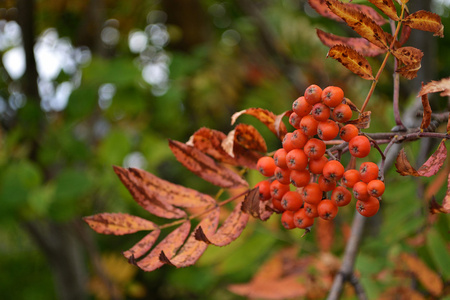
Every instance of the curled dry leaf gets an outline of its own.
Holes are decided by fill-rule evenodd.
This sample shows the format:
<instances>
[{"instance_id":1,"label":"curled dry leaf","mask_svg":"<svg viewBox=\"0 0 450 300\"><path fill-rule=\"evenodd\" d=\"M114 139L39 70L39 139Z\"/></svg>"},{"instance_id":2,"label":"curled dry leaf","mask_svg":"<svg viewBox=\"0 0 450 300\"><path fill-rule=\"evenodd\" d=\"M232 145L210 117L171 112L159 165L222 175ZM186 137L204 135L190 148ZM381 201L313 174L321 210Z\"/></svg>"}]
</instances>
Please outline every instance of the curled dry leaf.
<instances>
[{"instance_id":1,"label":"curled dry leaf","mask_svg":"<svg viewBox=\"0 0 450 300\"><path fill-rule=\"evenodd\" d=\"M248 194L246 195L241 207L242 211L250 215L263 221L265 221L270 217L273 212L270 206L268 208L264 202L259 200L259 188L255 188L250 190Z\"/></svg>"},{"instance_id":2,"label":"curled dry leaf","mask_svg":"<svg viewBox=\"0 0 450 300\"><path fill-rule=\"evenodd\" d=\"M428 94L424 94L421 98L423 109L423 115L421 125L420 127L422 130L427 129L431 122L431 114L432 112L431 107L428 100Z\"/></svg>"},{"instance_id":3,"label":"curled dry leaf","mask_svg":"<svg viewBox=\"0 0 450 300\"><path fill-rule=\"evenodd\" d=\"M429 177L434 175L438 173L439 170L443 165L447 157L447 149L445 144L445 140L442 140L437 149L429 158L418 170L419 175L422 176Z\"/></svg>"},{"instance_id":4,"label":"curled dry leaf","mask_svg":"<svg viewBox=\"0 0 450 300\"><path fill-rule=\"evenodd\" d=\"M249 215L241 210L242 202L238 203L234 209L215 233L209 233L203 230L203 229L200 225L195 232L195 238L208 244L212 244L216 246L225 246L229 244L238 238L246 226L249 219Z\"/></svg>"},{"instance_id":5,"label":"curled dry leaf","mask_svg":"<svg viewBox=\"0 0 450 300\"><path fill-rule=\"evenodd\" d=\"M337 0L326 0L326 2L331 11L340 17L354 30L361 36L380 48L387 49L389 48L386 35L384 31L372 18L361 11L350 6Z\"/></svg>"},{"instance_id":6,"label":"curled dry leaf","mask_svg":"<svg viewBox=\"0 0 450 300\"><path fill-rule=\"evenodd\" d=\"M434 196L433 196L429 203L429 211L431 214L435 214L440 213L449 214L450 212L450 196L446 196L446 197L444 200L443 205L441 205L436 201Z\"/></svg>"},{"instance_id":7,"label":"curled dry leaf","mask_svg":"<svg viewBox=\"0 0 450 300\"><path fill-rule=\"evenodd\" d=\"M398 42L400 46L406 43L408 40L410 36L411 32L411 27L404 25L402 28L401 34Z\"/></svg>"},{"instance_id":8,"label":"curled dry leaf","mask_svg":"<svg viewBox=\"0 0 450 300\"><path fill-rule=\"evenodd\" d=\"M161 217L170 219L175 218L182 218L186 216L186 213L182 210L176 208L167 201L161 200L158 193L146 186L141 177L136 176L138 173L137 169L126 169L118 166L114 166L114 171L125 186L129 191L132 196L137 203L146 210L155 215ZM171 186L174 184L166 182Z\"/></svg>"},{"instance_id":9,"label":"curled dry leaf","mask_svg":"<svg viewBox=\"0 0 450 300\"><path fill-rule=\"evenodd\" d=\"M399 17L397 15L397 11L395 6L392 0L368 0L377 7L392 20L397 21L399 20Z\"/></svg>"},{"instance_id":10,"label":"curled dry leaf","mask_svg":"<svg viewBox=\"0 0 450 300\"><path fill-rule=\"evenodd\" d=\"M412 27L410 28L426 31L433 32L435 36L443 37L443 33L444 27L442 24L440 16L434 13L425 10L421 10L408 15L402 22L403 24Z\"/></svg>"},{"instance_id":11,"label":"curled dry leaf","mask_svg":"<svg viewBox=\"0 0 450 300\"><path fill-rule=\"evenodd\" d=\"M358 119L348 121L347 124L352 124L361 129L369 128L371 119L370 117L371 115L371 111L366 111L362 113Z\"/></svg>"},{"instance_id":12,"label":"curled dry leaf","mask_svg":"<svg viewBox=\"0 0 450 300\"><path fill-rule=\"evenodd\" d=\"M418 172L412 167L407 157L404 149L402 148L399 153L396 160L395 165L398 173L403 176L411 175L414 176L420 176Z\"/></svg>"},{"instance_id":13,"label":"curled dry leaf","mask_svg":"<svg viewBox=\"0 0 450 300\"><path fill-rule=\"evenodd\" d=\"M350 107L352 111L355 111L359 113L360 111L358 107L349 99L348 98L344 98L345 103Z\"/></svg>"},{"instance_id":14,"label":"curled dry leaf","mask_svg":"<svg viewBox=\"0 0 450 300\"><path fill-rule=\"evenodd\" d=\"M141 268L142 270L150 272L162 266L163 264L158 257L163 250L167 258L172 258L175 254L178 249L179 249L186 239L189 233L191 225L189 221L186 221L162 240L150 253L137 263L137 266Z\"/></svg>"},{"instance_id":15,"label":"curled dry leaf","mask_svg":"<svg viewBox=\"0 0 450 300\"><path fill-rule=\"evenodd\" d=\"M228 154L222 147L222 141L226 138L226 134L220 131L215 130L203 127L196 131L190 138L186 145L192 146L215 159L215 160L231 164L237 164L235 159Z\"/></svg>"},{"instance_id":16,"label":"curled dry leaf","mask_svg":"<svg viewBox=\"0 0 450 300\"><path fill-rule=\"evenodd\" d=\"M131 248L128 250L123 252L123 255L130 261L135 263L135 259L137 259L141 257L150 250L156 241L160 234L160 229L155 229L143 238Z\"/></svg>"},{"instance_id":17,"label":"curled dry leaf","mask_svg":"<svg viewBox=\"0 0 450 300\"><path fill-rule=\"evenodd\" d=\"M422 86L421 90L419 92L419 96L422 96L426 94L432 93L441 92L440 96L450 96L450 76L449 78L445 78L438 81L432 81Z\"/></svg>"},{"instance_id":18,"label":"curled dry leaf","mask_svg":"<svg viewBox=\"0 0 450 300\"><path fill-rule=\"evenodd\" d=\"M287 132L286 126L281 122L278 129L275 125L275 121L277 116L273 113L265 109L259 108L249 108L236 113L232 115L231 122L232 126L236 121L238 117L244 114L252 115L268 127L270 131L271 131L281 139L282 139Z\"/></svg>"},{"instance_id":19,"label":"curled dry leaf","mask_svg":"<svg viewBox=\"0 0 450 300\"><path fill-rule=\"evenodd\" d=\"M443 291L443 283L439 275L431 269L420 259L412 255L403 252L400 256L401 261L405 264L408 270L411 271L418 280L428 292L437 297L441 295Z\"/></svg>"},{"instance_id":20,"label":"curled dry leaf","mask_svg":"<svg viewBox=\"0 0 450 300\"><path fill-rule=\"evenodd\" d=\"M406 65L396 70L397 74L398 73L407 79L411 80L418 76L417 75L417 74L421 67L421 64L419 63L414 63L416 64Z\"/></svg>"},{"instance_id":21,"label":"curled dry leaf","mask_svg":"<svg viewBox=\"0 0 450 300\"><path fill-rule=\"evenodd\" d=\"M228 168L215 162L212 158L195 148L174 140L169 140L169 146L172 151L179 162L196 175L213 184L224 188L245 187L249 185L241 176Z\"/></svg>"},{"instance_id":22,"label":"curled dry leaf","mask_svg":"<svg viewBox=\"0 0 450 300\"><path fill-rule=\"evenodd\" d=\"M104 234L123 235L145 230L154 230L159 227L154 223L136 216L131 215L124 213L101 213L96 215L84 217L83 220L95 231L99 233Z\"/></svg>"},{"instance_id":23,"label":"curled dry leaf","mask_svg":"<svg viewBox=\"0 0 450 300\"><path fill-rule=\"evenodd\" d=\"M337 60L339 62L345 67L357 75L364 79L369 80L373 80L374 78L372 73L372 69L368 61L359 53L355 50L347 46L341 45L334 45L329 51L327 56Z\"/></svg>"},{"instance_id":24,"label":"curled dry leaf","mask_svg":"<svg viewBox=\"0 0 450 300\"><path fill-rule=\"evenodd\" d=\"M316 29L317 34L322 43L330 48L336 45L340 44L348 46L354 49L362 55L372 57L387 52L387 49L383 49L378 47L371 43L365 38L357 38L343 37L339 36L329 33L327 33L319 29Z\"/></svg>"},{"instance_id":25,"label":"curled dry leaf","mask_svg":"<svg viewBox=\"0 0 450 300\"><path fill-rule=\"evenodd\" d=\"M172 265L178 268L183 267L191 266L197 261L207 248L208 244L198 240L195 237L195 229L189 237L186 242L176 255L171 258L167 257L165 250L162 251L160 258L162 258L162 262L168 264ZM201 227L205 230L206 234L212 234L216 230L218 225L219 219L220 208L218 207L213 210L197 225L197 229Z\"/></svg>"},{"instance_id":26,"label":"curled dry leaf","mask_svg":"<svg viewBox=\"0 0 450 300\"><path fill-rule=\"evenodd\" d=\"M325 0L308 0L310 6L318 13L323 16L334 20L340 22L344 21L340 17L333 13L328 7ZM357 10L361 11L372 18L376 24L380 25L380 26L386 23L386 19L382 16L375 10L369 6L350 3L345 4Z\"/></svg>"},{"instance_id":27,"label":"curled dry leaf","mask_svg":"<svg viewBox=\"0 0 450 300\"><path fill-rule=\"evenodd\" d=\"M406 65L413 65L421 62L422 59L424 54L421 50L414 47L402 47L392 51L392 54L402 63Z\"/></svg>"},{"instance_id":28,"label":"curled dry leaf","mask_svg":"<svg viewBox=\"0 0 450 300\"><path fill-rule=\"evenodd\" d=\"M243 148L247 150L263 153L267 153L267 147L264 139L261 135L256 128L251 125L241 123L236 126L235 129L230 132L227 137L222 143L223 147L224 147L228 154L234 157L234 145L239 145Z\"/></svg>"}]
</instances>

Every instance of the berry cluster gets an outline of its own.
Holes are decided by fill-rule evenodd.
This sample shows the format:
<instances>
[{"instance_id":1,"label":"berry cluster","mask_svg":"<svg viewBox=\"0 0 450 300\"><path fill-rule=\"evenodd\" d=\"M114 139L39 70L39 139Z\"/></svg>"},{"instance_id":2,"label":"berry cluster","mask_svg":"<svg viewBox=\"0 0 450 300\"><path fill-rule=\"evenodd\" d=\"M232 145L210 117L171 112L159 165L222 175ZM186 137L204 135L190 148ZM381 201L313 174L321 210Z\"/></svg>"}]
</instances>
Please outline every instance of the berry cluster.
<instances>
[{"instance_id":1,"label":"berry cluster","mask_svg":"<svg viewBox=\"0 0 450 300\"><path fill-rule=\"evenodd\" d=\"M352 118L352 110L345 100L343 91L340 87L329 86L322 90L318 85L311 85L305 91L304 95L294 101L292 107L293 111L289 118L289 123L296 129L292 132L288 132L282 142L282 147L276 151L273 156L265 156L259 159L257 167L260 173L269 178L258 183L260 201L266 201L271 200L275 211L282 213L281 222L286 229L301 228L307 228L312 226L316 217L331 220L336 217L339 207L348 205L351 201L353 195L356 200L356 208L359 213L367 217L375 215L379 208L379 197L383 194L385 186L383 182L378 179L378 166L372 162L364 162L358 170L352 169L346 170L340 161L327 158L325 141L334 140L338 135L343 141L348 143L348 150L351 155L358 158L366 157L372 148L367 136L360 135L359 129L353 124L345 124Z\"/></svg>"}]
</instances>

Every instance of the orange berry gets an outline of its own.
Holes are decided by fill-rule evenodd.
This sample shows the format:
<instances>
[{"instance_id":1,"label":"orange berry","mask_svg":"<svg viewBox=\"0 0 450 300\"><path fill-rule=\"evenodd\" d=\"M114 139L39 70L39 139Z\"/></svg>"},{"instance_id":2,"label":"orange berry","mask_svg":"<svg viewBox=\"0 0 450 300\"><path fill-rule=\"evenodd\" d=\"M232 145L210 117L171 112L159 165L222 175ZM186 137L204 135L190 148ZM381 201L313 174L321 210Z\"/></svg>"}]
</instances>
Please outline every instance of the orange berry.
<instances>
[{"instance_id":1,"label":"orange berry","mask_svg":"<svg viewBox=\"0 0 450 300\"><path fill-rule=\"evenodd\" d=\"M281 199L276 199L272 198L272 205L275 211L275 212L280 213L284 212L285 210L281 204Z\"/></svg>"},{"instance_id":2,"label":"orange berry","mask_svg":"<svg viewBox=\"0 0 450 300\"><path fill-rule=\"evenodd\" d=\"M317 103L313 106L311 115L318 121L324 121L328 119L330 117L331 111L329 107L322 103Z\"/></svg>"},{"instance_id":3,"label":"orange berry","mask_svg":"<svg viewBox=\"0 0 450 300\"><path fill-rule=\"evenodd\" d=\"M295 224L297 228L305 229L308 227L312 226L314 223L314 218L311 218L306 215L305 210L303 207L302 209L300 209L294 213L294 224Z\"/></svg>"},{"instance_id":4,"label":"orange berry","mask_svg":"<svg viewBox=\"0 0 450 300\"><path fill-rule=\"evenodd\" d=\"M293 131L291 138L291 142L294 148L302 149L308 140L308 136L303 133L300 129L296 129L298 130Z\"/></svg>"},{"instance_id":5,"label":"orange berry","mask_svg":"<svg viewBox=\"0 0 450 300\"><path fill-rule=\"evenodd\" d=\"M361 177L360 172L354 169L350 169L350 170L345 171L342 178L342 183L345 187L352 188L353 188L354 184L360 181L361 179Z\"/></svg>"},{"instance_id":6,"label":"orange berry","mask_svg":"<svg viewBox=\"0 0 450 300\"><path fill-rule=\"evenodd\" d=\"M371 196L375 197L379 197L384 193L385 189L385 184L380 180L375 179L375 180L370 181L367 185L368 191L370 195Z\"/></svg>"},{"instance_id":7,"label":"orange berry","mask_svg":"<svg viewBox=\"0 0 450 300\"><path fill-rule=\"evenodd\" d=\"M294 149L287 153L286 158L286 162L289 169L296 170L305 170L308 164L308 158L305 153L302 149Z\"/></svg>"},{"instance_id":8,"label":"orange berry","mask_svg":"<svg viewBox=\"0 0 450 300\"><path fill-rule=\"evenodd\" d=\"M325 178L324 175L320 175L318 179L319 188L324 192L332 191L336 186L336 181L331 179Z\"/></svg>"},{"instance_id":9,"label":"orange berry","mask_svg":"<svg viewBox=\"0 0 450 300\"><path fill-rule=\"evenodd\" d=\"M337 121L341 123L343 123L349 121L351 118L353 113L349 105L345 104L346 103L341 103L334 108L332 114L332 118Z\"/></svg>"},{"instance_id":10,"label":"orange berry","mask_svg":"<svg viewBox=\"0 0 450 300\"><path fill-rule=\"evenodd\" d=\"M317 205L315 205L308 203L304 203L304 208L306 216L310 217L311 218L315 218L319 216L317 210Z\"/></svg>"},{"instance_id":11,"label":"orange berry","mask_svg":"<svg viewBox=\"0 0 450 300\"><path fill-rule=\"evenodd\" d=\"M328 161L328 159L324 155L319 158L315 159L310 158L308 167L311 173L316 174L322 174L323 170L323 168Z\"/></svg>"},{"instance_id":12,"label":"orange berry","mask_svg":"<svg viewBox=\"0 0 450 300\"><path fill-rule=\"evenodd\" d=\"M338 212L338 207L335 202L328 199L323 199L317 206L317 210L320 218L324 219L325 220L331 220L335 218Z\"/></svg>"},{"instance_id":13,"label":"orange berry","mask_svg":"<svg viewBox=\"0 0 450 300\"><path fill-rule=\"evenodd\" d=\"M289 184L283 184L278 181L279 180L275 180L271 183L270 187L270 191L272 198L277 200L281 200L283 196L286 192L290 191L290 187Z\"/></svg>"},{"instance_id":14,"label":"orange berry","mask_svg":"<svg viewBox=\"0 0 450 300\"><path fill-rule=\"evenodd\" d=\"M304 187L302 191L302 197L304 202L316 205L321 201L323 192L322 191L317 183L310 183Z\"/></svg>"},{"instance_id":15,"label":"orange berry","mask_svg":"<svg viewBox=\"0 0 450 300\"><path fill-rule=\"evenodd\" d=\"M365 182L359 181L361 182L357 182L353 187L353 194L356 199L363 201L367 200L370 196L367 188L367 184Z\"/></svg>"},{"instance_id":16,"label":"orange berry","mask_svg":"<svg viewBox=\"0 0 450 300\"><path fill-rule=\"evenodd\" d=\"M278 167L275 168L274 175L275 177L280 183L285 184L290 184L290 174L291 170Z\"/></svg>"},{"instance_id":17,"label":"orange berry","mask_svg":"<svg viewBox=\"0 0 450 300\"><path fill-rule=\"evenodd\" d=\"M370 142L366 136L357 136L352 138L349 142L349 151L351 155L358 158L362 158L367 156L370 152L371 148Z\"/></svg>"},{"instance_id":18,"label":"orange berry","mask_svg":"<svg viewBox=\"0 0 450 300\"><path fill-rule=\"evenodd\" d=\"M328 120L321 122L319 122L317 129L317 133L320 139L326 141L334 139L338 134L339 132L339 126L335 121L328 119Z\"/></svg>"},{"instance_id":19,"label":"orange berry","mask_svg":"<svg viewBox=\"0 0 450 300\"><path fill-rule=\"evenodd\" d=\"M356 203L356 208L358 212L362 215L366 217L370 217L375 215L378 211L380 206L380 203L378 199L374 197L369 197L368 200L364 201L358 200Z\"/></svg>"},{"instance_id":20,"label":"orange berry","mask_svg":"<svg viewBox=\"0 0 450 300\"><path fill-rule=\"evenodd\" d=\"M301 121L300 122L300 129L308 136L313 136L317 134L317 131L318 121L314 119L315 118L311 115L306 115L308 116L303 117Z\"/></svg>"},{"instance_id":21,"label":"orange berry","mask_svg":"<svg viewBox=\"0 0 450 300\"><path fill-rule=\"evenodd\" d=\"M321 157L325 154L326 148L326 147L325 143L321 140L315 138L311 138L305 145L304 147L304 151L307 156L312 159L317 159Z\"/></svg>"},{"instance_id":22,"label":"orange berry","mask_svg":"<svg viewBox=\"0 0 450 300\"><path fill-rule=\"evenodd\" d=\"M286 151L284 148L279 148L274 154L273 158L276 165L277 166L281 168L287 168L286 159L287 152Z\"/></svg>"},{"instance_id":23,"label":"orange berry","mask_svg":"<svg viewBox=\"0 0 450 300\"><path fill-rule=\"evenodd\" d=\"M312 105L313 105L321 101L322 89L318 86L314 84L312 85L311 85L305 90L304 97L307 102Z\"/></svg>"},{"instance_id":24,"label":"orange berry","mask_svg":"<svg viewBox=\"0 0 450 300\"><path fill-rule=\"evenodd\" d=\"M268 156L264 156L259 159L257 163L257 169L263 176L270 177L274 175L274 173L276 166L273 158Z\"/></svg>"},{"instance_id":25,"label":"orange berry","mask_svg":"<svg viewBox=\"0 0 450 300\"><path fill-rule=\"evenodd\" d=\"M259 188L259 199L262 201L266 201L270 199L271 198L270 187L271 183L267 180L263 180L261 181L254 186L258 188Z\"/></svg>"},{"instance_id":26,"label":"orange berry","mask_svg":"<svg viewBox=\"0 0 450 300\"><path fill-rule=\"evenodd\" d=\"M351 124L348 124L344 126L340 129L339 137L340 135L341 139L347 142L348 142L353 138L359 135L359 130L355 125Z\"/></svg>"},{"instance_id":27,"label":"orange berry","mask_svg":"<svg viewBox=\"0 0 450 300\"><path fill-rule=\"evenodd\" d=\"M345 171L345 169L341 163L339 161L335 160L331 160L326 163L323 169L323 174L325 178L337 181L342 178L343 175Z\"/></svg>"},{"instance_id":28,"label":"orange berry","mask_svg":"<svg viewBox=\"0 0 450 300\"><path fill-rule=\"evenodd\" d=\"M312 105L307 102L304 96L301 96L293 102L292 108L295 113L300 117L303 117L307 115L311 112L312 108Z\"/></svg>"},{"instance_id":29,"label":"orange berry","mask_svg":"<svg viewBox=\"0 0 450 300\"><path fill-rule=\"evenodd\" d=\"M289 117L289 122L293 127L297 129L301 127L300 126L301 117L300 117L294 112L293 111Z\"/></svg>"},{"instance_id":30,"label":"orange berry","mask_svg":"<svg viewBox=\"0 0 450 300\"><path fill-rule=\"evenodd\" d=\"M361 176L361 180L366 183L370 183L369 182L378 178L379 170L378 165L372 162L365 162L361 164L359 172L360 172Z\"/></svg>"},{"instance_id":31,"label":"orange berry","mask_svg":"<svg viewBox=\"0 0 450 300\"><path fill-rule=\"evenodd\" d=\"M281 218L281 222L284 228L289 229L291 229L296 228L293 216L294 216L294 212L292 211L284 211L282 214Z\"/></svg>"},{"instance_id":32,"label":"orange berry","mask_svg":"<svg viewBox=\"0 0 450 300\"><path fill-rule=\"evenodd\" d=\"M322 92L321 96L322 102L326 105L330 107L335 107L339 105L342 101L344 98L344 93L342 89L338 87L332 86L327 86Z\"/></svg>"},{"instance_id":33,"label":"orange berry","mask_svg":"<svg viewBox=\"0 0 450 300\"><path fill-rule=\"evenodd\" d=\"M303 187L307 185L309 183L310 179L310 172L307 170L292 170L290 174L290 183L294 185L296 187Z\"/></svg>"},{"instance_id":34,"label":"orange berry","mask_svg":"<svg viewBox=\"0 0 450 300\"><path fill-rule=\"evenodd\" d=\"M351 202L352 196L351 192L344 187L342 186L337 186L333 191L331 195L330 200L334 201L335 202L337 206L345 206L349 204Z\"/></svg>"},{"instance_id":35,"label":"orange berry","mask_svg":"<svg viewBox=\"0 0 450 300\"><path fill-rule=\"evenodd\" d=\"M303 201L301 196L298 192L294 191L290 191L285 193L281 200L281 204L285 210L296 211L300 209L303 204Z\"/></svg>"},{"instance_id":36,"label":"orange berry","mask_svg":"<svg viewBox=\"0 0 450 300\"><path fill-rule=\"evenodd\" d=\"M294 149L294 147L291 140L292 138L293 133L292 132L288 132L283 139L282 143L282 147L284 148L287 153L293 149Z\"/></svg>"}]
</instances>

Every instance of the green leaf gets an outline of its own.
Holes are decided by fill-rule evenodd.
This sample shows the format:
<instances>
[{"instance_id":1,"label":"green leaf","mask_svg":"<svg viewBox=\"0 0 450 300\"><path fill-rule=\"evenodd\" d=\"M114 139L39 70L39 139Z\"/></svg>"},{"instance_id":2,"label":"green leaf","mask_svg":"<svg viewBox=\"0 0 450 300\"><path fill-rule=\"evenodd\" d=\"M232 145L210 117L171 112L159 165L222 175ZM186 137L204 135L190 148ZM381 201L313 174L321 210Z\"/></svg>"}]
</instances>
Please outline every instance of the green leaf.
<instances>
[{"instance_id":1,"label":"green leaf","mask_svg":"<svg viewBox=\"0 0 450 300\"><path fill-rule=\"evenodd\" d=\"M434 228L430 228L426 235L426 245L429 252L436 268L441 273L445 280L450 280L450 257L446 245L445 241L439 232Z\"/></svg>"}]
</instances>

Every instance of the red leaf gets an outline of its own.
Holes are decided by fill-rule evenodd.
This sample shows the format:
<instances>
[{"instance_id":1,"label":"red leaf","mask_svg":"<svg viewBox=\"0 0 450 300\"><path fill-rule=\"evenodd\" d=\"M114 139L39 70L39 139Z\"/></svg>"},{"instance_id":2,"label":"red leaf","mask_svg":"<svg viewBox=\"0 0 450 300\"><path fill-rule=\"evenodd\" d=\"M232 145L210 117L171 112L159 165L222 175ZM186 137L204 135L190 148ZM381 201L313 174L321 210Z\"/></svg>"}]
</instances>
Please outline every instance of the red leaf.
<instances>
[{"instance_id":1,"label":"red leaf","mask_svg":"<svg viewBox=\"0 0 450 300\"><path fill-rule=\"evenodd\" d=\"M430 157L417 171L420 176L430 177L438 173L439 170L442 166L444 162L447 157L447 149L445 144L445 140L442 140L436 151Z\"/></svg>"},{"instance_id":2,"label":"red leaf","mask_svg":"<svg viewBox=\"0 0 450 300\"><path fill-rule=\"evenodd\" d=\"M150 250L156 241L159 236L160 232L159 228L155 230L149 233L136 244L131 248L128 250L123 252L123 254L128 260L132 260L137 259L141 257Z\"/></svg>"},{"instance_id":3,"label":"red leaf","mask_svg":"<svg viewBox=\"0 0 450 300\"><path fill-rule=\"evenodd\" d=\"M169 259L166 255L164 251L162 252L166 260L162 262L178 267L186 267L192 265L197 261L207 248L208 244L201 241L199 241L195 238L195 234L196 230L194 230L183 246L179 251L173 258ZM217 207L204 219L198 224L197 228L204 228L207 234L213 234L217 228L219 220L219 214L221 208Z\"/></svg>"},{"instance_id":4,"label":"red leaf","mask_svg":"<svg viewBox=\"0 0 450 300\"><path fill-rule=\"evenodd\" d=\"M435 36L443 37L443 31L444 27L442 24L440 16L434 13L425 10L421 10L411 14L404 19L402 23L411 27L411 28L426 31L433 32Z\"/></svg>"},{"instance_id":5,"label":"red leaf","mask_svg":"<svg viewBox=\"0 0 450 300\"><path fill-rule=\"evenodd\" d=\"M179 227L173 231L162 240L148 255L138 262L137 261L137 266L141 268L142 270L150 272L162 266L163 264L159 258L160 254L163 250L169 259L173 257L178 249L184 242L189 233L190 229L190 222L186 221Z\"/></svg>"},{"instance_id":6,"label":"red leaf","mask_svg":"<svg viewBox=\"0 0 450 300\"><path fill-rule=\"evenodd\" d=\"M398 173L403 176L409 175L416 176L416 177L420 176L418 172L412 167L407 157L404 149L401 149L397 157L395 164Z\"/></svg>"},{"instance_id":7,"label":"red leaf","mask_svg":"<svg viewBox=\"0 0 450 300\"><path fill-rule=\"evenodd\" d=\"M200 225L195 232L195 236L197 240L202 241L208 244L212 244L216 246L225 246L229 244L238 238L246 226L249 218L249 215L241 211L241 207L242 203L241 201L234 209L224 222L214 234L210 234L206 233Z\"/></svg>"},{"instance_id":8,"label":"red leaf","mask_svg":"<svg viewBox=\"0 0 450 300\"><path fill-rule=\"evenodd\" d=\"M137 178L132 171L127 169L116 166L113 166L114 170L117 175L122 182L129 191L132 196L138 204L151 213L157 216L165 218L182 218L186 216L185 212L172 206L170 204L151 196L152 193L146 188L141 179Z\"/></svg>"},{"instance_id":9,"label":"red leaf","mask_svg":"<svg viewBox=\"0 0 450 300\"><path fill-rule=\"evenodd\" d=\"M343 37L339 36L329 33L327 33L319 29L316 29L317 34L322 43L330 48L336 45L341 44L351 47L357 51L362 55L372 57L387 52L387 50L378 47L371 43L365 38L355 38Z\"/></svg>"},{"instance_id":10,"label":"red leaf","mask_svg":"<svg viewBox=\"0 0 450 300\"><path fill-rule=\"evenodd\" d=\"M138 231L149 230L153 230L158 229L157 225L149 221L136 216L131 215L124 213L101 213L96 215L84 217L83 220L94 230L99 233L105 234L122 235L133 233Z\"/></svg>"},{"instance_id":11,"label":"red leaf","mask_svg":"<svg viewBox=\"0 0 450 300\"><path fill-rule=\"evenodd\" d=\"M129 170L136 179L136 181L140 183L140 185L145 187L145 193L149 198L156 199L161 202L167 203L175 206L188 208L191 207L203 207L216 204L216 201L210 195L204 194L192 189L166 181L146 171L134 168L130 168Z\"/></svg>"},{"instance_id":12,"label":"red leaf","mask_svg":"<svg viewBox=\"0 0 450 300\"><path fill-rule=\"evenodd\" d=\"M230 169L218 164L211 158L197 149L177 141L169 140L169 146L172 151L179 162L196 175L213 184L224 188L245 187L249 184L237 174Z\"/></svg>"},{"instance_id":13,"label":"red leaf","mask_svg":"<svg viewBox=\"0 0 450 300\"><path fill-rule=\"evenodd\" d=\"M423 107L423 116L420 128L423 130L427 128L430 124L431 120L431 116L432 110L428 100L428 94L424 94L421 98L422 103Z\"/></svg>"},{"instance_id":14,"label":"red leaf","mask_svg":"<svg viewBox=\"0 0 450 300\"><path fill-rule=\"evenodd\" d=\"M286 126L281 122L279 128L277 128L275 123L277 116L273 113L267 110L260 108L249 108L233 114L231 122L232 126L240 115L245 114L251 115L255 117L269 128L270 132L271 131L281 139L285 135L287 131Z\"/></svg>"}]
</instances>

